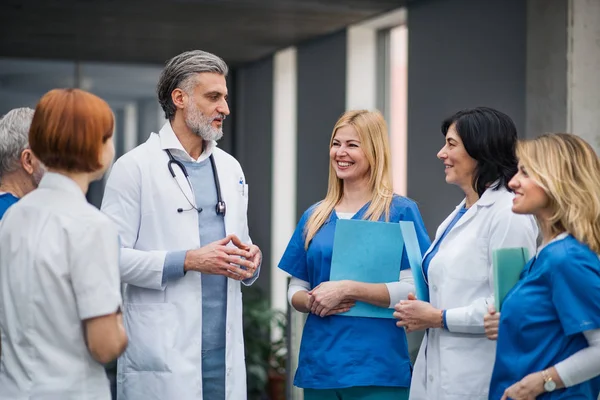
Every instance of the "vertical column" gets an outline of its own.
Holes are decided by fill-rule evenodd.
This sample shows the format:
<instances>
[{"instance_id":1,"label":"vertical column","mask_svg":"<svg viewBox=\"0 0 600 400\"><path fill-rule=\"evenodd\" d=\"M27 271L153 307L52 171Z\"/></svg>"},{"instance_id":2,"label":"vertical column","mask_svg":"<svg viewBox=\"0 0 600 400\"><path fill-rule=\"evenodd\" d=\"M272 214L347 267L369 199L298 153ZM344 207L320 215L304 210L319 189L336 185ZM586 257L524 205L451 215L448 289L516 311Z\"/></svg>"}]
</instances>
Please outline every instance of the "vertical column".
<instances>
[{"instance_id":1,"label":"vertical column","mask_svg":"<svg viewBox=\"0 0 600 400\"><path fill-rule=\"evenodd\" d=\"M526 137L535 137L546 132L567 131L567 27L569 2L564 0L527 0L527 24L526 105Z\"/></svg>"},{"instance_id":2,"label":"vertical column","mask_svg":"<svg viewBox=\"0 0 600 400\"><path fill-rule=\"evenodd\" d=\"M391 147L393 178L395 193L406 195L406 98L407 94L406 81L407 54L406 15L405 9L401 8L349 27L347 31L346 102L346 109L379 109L387 121Z\"/></svg>"},{"instance_id":3,"label":"vertical column","mask_svg":"<svg viewBox=\"0 0 600 400\"><path fill-rule=\"evenodd\" d=\"M390 142L392 156L393 186L395 192L406 197L407 191L407 142L408 138L407 125L407 99L408 95L407 91L408 43L408 30L405 24L394 28L390 30L390 46L389 69L390 73L389 80L390 108L391 110L389 120Z\"/></svg>"},{"instance_id":4,"label":"vertical column","mask_svg":"<svg viewBox=\"0 0 600 400\"><path fill-rule=\"evenodd\" d=\"M376 108L377 104L376 92L377 76L377 31L370 27L359 26L348 27L347 34L346 73L346 110L359 109L365 109L372 110Z\"/></svg>"},{"instance_id":5,"label":"vertical column","mask_svg":"<svg viewBox=\"0 0 600 400\"><path fill-rule=\"evenodd\" d=\"M534 137L547 132L558 132L567 131L581 136L599 151L600 147L600 136L597 128L600 124L600 94L600 30L600 2L593 0L527 0L527 137Z\"/></svg>"},{"instance_id":6,"label":"vertical column","mask_svg":"<svg viewBox=\"0 0 600 400\"><path fill-rule=\"evenodd\" d=\"M296 130L297 118L297 73L296 48L289 48L275 53L273 75L273 110L272 183L271 234L271 263L272 267L271 280L271 307L283 310L287 310L287 275L276 267L293 233L297 222L296 215L296 168L297 134Z\"/></svg>"},{"instance_id":7,"label":"vertical column","mask_svg":"<svg viewBox=\"0 0 600 400\"><path fill-rule=\"evenodd\" d=\"M295 48L289 48L276 53L274 57L273 82L273 120L272 173L271 244L271 304L274 309L287 310L287 287L288 275L276 267L293 233L297 221L296 216L296 199L297 109L297 54ZM287 399L302 399L302 391L293 386L293 375L297 367L298 353L302 329L305 316L290 309L288 315L287 342L288 346L287 381ZM284 333L272 328L272 339L278 339Z\"/></svg>"},{"instance_id":8,"label":"vertical column","mask_svg":"<svg viewBox=\"0 0 600 400\"><path fill-rule=\"evenodd\" d=\"M585 139L599 152L600 148L600 133L598 129L600 122L600 2L596 0L569 0L568 36L568 84L567 129Z\"/></svg>"}]
</instances>

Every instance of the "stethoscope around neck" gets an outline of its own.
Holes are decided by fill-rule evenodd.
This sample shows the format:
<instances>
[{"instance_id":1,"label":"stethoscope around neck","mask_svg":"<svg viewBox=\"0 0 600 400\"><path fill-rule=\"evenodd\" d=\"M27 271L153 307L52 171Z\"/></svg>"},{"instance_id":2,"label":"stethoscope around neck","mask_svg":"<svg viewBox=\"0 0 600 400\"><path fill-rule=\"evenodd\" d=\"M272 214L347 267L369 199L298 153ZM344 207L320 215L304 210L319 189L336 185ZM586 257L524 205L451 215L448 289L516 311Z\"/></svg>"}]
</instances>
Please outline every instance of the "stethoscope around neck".
<instances>
[{"instance_id":1,"label":"stethoscope around neck","mask_svg":"<svg viewBox=\"0 0 600 400\"><path fill-rule=\"evenodd\" d=\"M195 210L199 213L204 210L195 206L185 193L176 178L176 175L173 169L173 164L179 167L183 173L193 194L193 187L189 178L189 175L183 163L173 157L169 149L164 149L169 158L168 167L170 173L175 180L179 188L191 207L190 209L177 208L177 212L182 213L185 211ZM213 176L217 194L217 203L215 207L216 213L218 215L226 216L226 204L222 198L219 179L213 155L211 154L209 158L211 164Z\"/></svg>"}]
</instances>

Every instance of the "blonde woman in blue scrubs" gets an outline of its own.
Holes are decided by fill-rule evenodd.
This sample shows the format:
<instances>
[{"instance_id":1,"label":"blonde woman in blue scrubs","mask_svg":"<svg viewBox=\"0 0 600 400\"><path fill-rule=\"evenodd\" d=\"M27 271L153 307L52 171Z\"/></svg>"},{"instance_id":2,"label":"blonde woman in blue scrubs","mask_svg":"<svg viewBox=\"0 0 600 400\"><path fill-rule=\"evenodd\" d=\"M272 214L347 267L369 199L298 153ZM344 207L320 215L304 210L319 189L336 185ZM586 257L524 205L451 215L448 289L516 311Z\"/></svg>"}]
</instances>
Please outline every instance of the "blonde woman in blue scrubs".
<instances>
[{"instance_id":1,"label":"blonde woman in blue scrubs","mask_svg":"<svg viewBox=\"0 0 600 400\"><path fill-rule=\"evenodd\" d=\"M485 318L486 333L490 339L497 339L496 358L490 388L490 399L596 399L600 389L600 273L600 162L592 147L578 136L567 134L552 134L519 143L517 150L520 168L509 184L516 194L512 210L518 214L533 214L541 228L543 240L537 254L524 268L521 279L505 299L501 314L492 311Z\"/></svg>"},{"instance_id":2,"label":"blonde woman in blue scrubs","mask_svg":"<svg viewBox=\"0 0 600 400\"><path fill-rule=\"evenodd\" d=\"M407 257L403 255L399 281L382 284L370 284L352 281L329 281L335 226L338 219L346 218L395 222L414 221L421 250L427 249L430 243L418 208L412 200L393 194L390 153L387 130L384 119L379 113L362 110L346 112L335 125L330 144L329 186L325 199L309 208L303 215L278 267L292 275L288 296L291 305L300 312L309 313L303 332L298 367L294 384L304 389L304 399L309 400L393 400L407 399L411 376L411 370L405 332L396 328L394 319L349 317L336 315L348 310L358 300L389 309L415 289Z\"/></svg>"}]
</instances>

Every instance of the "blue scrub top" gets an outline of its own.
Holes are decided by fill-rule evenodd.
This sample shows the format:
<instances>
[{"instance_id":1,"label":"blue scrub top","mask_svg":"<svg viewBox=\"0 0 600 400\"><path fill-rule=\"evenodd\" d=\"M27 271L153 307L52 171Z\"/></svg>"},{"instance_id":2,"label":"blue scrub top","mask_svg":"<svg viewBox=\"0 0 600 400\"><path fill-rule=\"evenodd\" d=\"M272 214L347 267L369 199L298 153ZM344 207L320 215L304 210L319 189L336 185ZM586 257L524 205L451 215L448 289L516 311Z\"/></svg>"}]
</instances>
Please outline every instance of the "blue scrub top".
<instances>
[{"instance_id":1,"label":"blue scrub top","mask_svg":"<svg viewBox=\"0 0 600 400\"><path fill-rule=\"evenodd\" d=\"M303 388L326 389L367 386L409 387L411 378L411 369L404 330L396 327L395 320L389 319L336 316L322 317L309 313L303 332L299 358L299 363L294 382L296 386ZM314 205L303 214L279 264L279 268L300 279L309 282L312 289L323 281L329 281L335 228L338 217L334 211L312 240L306 252L304 248L304 230L306 222L314 210ZM390 209L389 222L410 221L414 222L422 254L429 248L430 241L417 206L412 200L394 195ZM352 219L361 219L368 207L369 202L356 213ZM402 257L401 270L410 268L405 251Z\"/></svg>"},{"instance_id":2,"label":"blue scrub top","mask_svg":"<svg viewBox=\"0 0 600 400\"><path fill-rule=\"evenodd\" d=\"M4 194L0 194L0 219L3 219L2 218L9 207L16 203L19 199L20 198L16 197L10 193L2 193Z\"/></svg>"},{"instance_id":3,"label":"blue scrub top","mask_svg":"<svg viewBox=\"0 0 600 400\"><path fill-rule=\"evenodd\" d=\"M495 363L490 386L490 399L500 399L506 389L529 374L551 367L587 346L587 342L582 332L600 328L600 261L594 252L571 236L548 244L539 254L526 265L521 275L521 279L505 299L501 313ZM596 378L575 386L540 395L537 399L596 399L600 389L600 379Z\"/></svg>"}]
</instances>

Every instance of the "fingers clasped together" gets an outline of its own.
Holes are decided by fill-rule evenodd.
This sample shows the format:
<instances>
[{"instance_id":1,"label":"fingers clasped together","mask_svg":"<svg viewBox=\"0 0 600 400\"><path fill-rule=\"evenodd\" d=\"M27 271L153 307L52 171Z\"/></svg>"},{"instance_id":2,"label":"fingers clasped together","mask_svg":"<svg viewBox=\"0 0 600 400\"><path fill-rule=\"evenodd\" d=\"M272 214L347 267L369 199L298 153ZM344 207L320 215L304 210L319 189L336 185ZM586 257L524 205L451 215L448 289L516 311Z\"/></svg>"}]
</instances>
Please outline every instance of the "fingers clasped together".
<instances>
[{"instance_id":1,"label":"fingers clasped together","mask_svg":"<svg viewBox=\"0 0 600 400\"><path fill-rule=\"evenodd\" d=\"M184 270L226 276L232 279L238 280L242 280L250 278L254 275L262 260L262 254L257 245L243 243L237 236L232 234L222 239L209 244L198 249L187 251L184 263Z\"/></svg>"},{"instance_id":2,"label":"fingers clasped together","mask_svg":"<svg viewBox=\"0 0 600 400\"><path fill-rule=\"evenodd\" d=\"M321 317L343 313L349 311L355 304L354 300L347 298L346 291L347 293L345 281L328 281L320 284L308 292L308 308L310 312Z\"/></svg>"}]
</instances>

